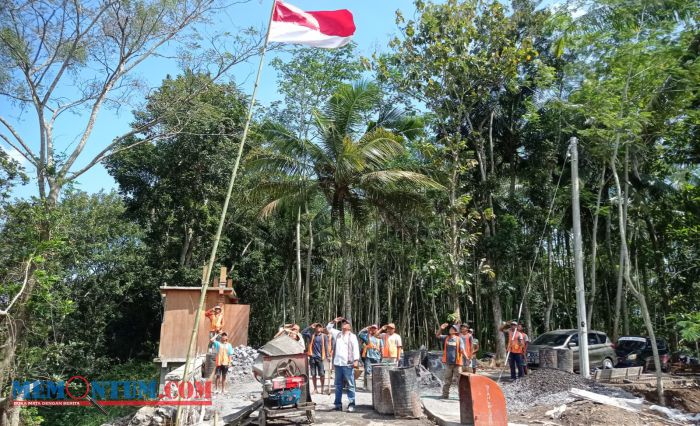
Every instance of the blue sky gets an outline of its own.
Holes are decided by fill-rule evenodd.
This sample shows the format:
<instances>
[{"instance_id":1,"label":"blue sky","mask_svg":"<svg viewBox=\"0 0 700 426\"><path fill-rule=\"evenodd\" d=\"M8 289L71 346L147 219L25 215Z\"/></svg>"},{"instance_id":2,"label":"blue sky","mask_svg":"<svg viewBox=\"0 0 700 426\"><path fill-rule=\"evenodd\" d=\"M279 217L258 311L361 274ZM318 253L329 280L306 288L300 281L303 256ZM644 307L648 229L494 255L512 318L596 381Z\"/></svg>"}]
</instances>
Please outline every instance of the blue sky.
<instances>
[{"instance_id":1,"label":"blue sky","mask_svg":"<svg viewBox=\"0 0 700 426\"><path fill-rule=\"evenodd\" d=\"M385 50L389 39L396 33L395 12L399 8L406 17L414 16L413 0L290 0L291 3L305 10L329 10L347 8L353 12L357 29L354 39L358 46L358 55L369 56L374 52ZM272 0L253 0L249 3L234 5L216 16L212 24L197 28L201 32L210 34L224 30L232 32L236 29L253 26L259 28L266 26ZM84 164L111 140L129 130L132 113L128 107L117 111L102 109L87 147L78 161L77 166ZM0 114L10 120L34 149L37 145L30 142L37 140L36 122L31 110L22 111L0 98ZM156 58L141 63L134 72L152 88L158 87L167 74L176 75L179 69L174 62ZM66 115L56 124L55 137L57 150L74 146L87 118L85 113L81 115ZM102 166L98 165L80 177L76 186L88 192L109 191L117 186ZM287 58L289 53L273 52L266 55L258 99L264 105L278 98L276 90L277 77L274 69L266 65L276 56ZM240 84L246 93L251 92L258 59L254 58L248 63L241 64L232 70L230 77ZM14 195L25 198L37 194L35 172L31 166L26 169L32 179L29 184L16 189ZM69 94L71 88L65 88L63 93ZM20 158L16 151L12 157Z\"/></svg>"}]
</instances>

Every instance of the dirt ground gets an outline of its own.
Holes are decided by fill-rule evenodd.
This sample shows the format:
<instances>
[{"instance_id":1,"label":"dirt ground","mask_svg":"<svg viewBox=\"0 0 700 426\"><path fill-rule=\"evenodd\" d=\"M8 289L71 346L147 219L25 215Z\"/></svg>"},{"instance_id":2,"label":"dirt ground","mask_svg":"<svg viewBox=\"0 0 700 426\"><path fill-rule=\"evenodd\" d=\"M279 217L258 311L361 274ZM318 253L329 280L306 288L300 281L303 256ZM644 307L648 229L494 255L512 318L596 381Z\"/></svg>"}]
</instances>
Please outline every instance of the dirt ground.
<instances>
[{"instance_id":1,"label":"dirt ground","mask_svg":"<svg viewBox=\"0 0 700 426\"><path fill-rule=\"evenodd\" d=\"M700 413L700 386L696 385L673 388L666 388L664 391L666 406L684 411L688 413ZM631 392L642 396L651 403L658 404L658 399L655 387L648 385L637 385L626 388Z\"/></svg>"},{"instance_id":2,"label":"dirt ground","mask_svg":"<svg viewBox=\"0 0 700 426\"><path fill-rule=\"evenodd\" d=\"M553 407L537 407L531 411L509 416L509 423L528 424L544 424L569 426L592 425L639 426L643 425L656 426L672 424L659 416L650 414L629 412L618 408L583 400L569 403L560 418L554 419L544 414Z\"/></svg>"}]
</instances>

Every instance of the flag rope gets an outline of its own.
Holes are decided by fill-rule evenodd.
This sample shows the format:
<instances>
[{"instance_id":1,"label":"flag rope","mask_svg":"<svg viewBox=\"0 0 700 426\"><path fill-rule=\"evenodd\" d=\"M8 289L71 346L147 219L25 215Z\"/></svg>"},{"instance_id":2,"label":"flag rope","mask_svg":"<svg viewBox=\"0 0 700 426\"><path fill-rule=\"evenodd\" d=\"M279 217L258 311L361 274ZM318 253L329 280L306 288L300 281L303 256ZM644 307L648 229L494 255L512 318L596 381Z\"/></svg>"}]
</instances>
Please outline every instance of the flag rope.
<instances>
[{"instance_id":1,"label":"flag rope","mask_svg":"<svg viewBox=\"0 0 700 426\"><path fill-rule=\"evenodd\" d=\"M255 82L253 88L243 132L239 146L236 159L232 170L224 203L222 209L212 248L206 269L202 276L201 289L199 302L197 310L195 314L194 323L186 357L182 380L185 381L187 378L190 360L196 343L200 319L206 298L206 294L217 252L232 193L246 141L249 131L251 122L264 61L264 57L266 52L269 40L270 28L277 0L273 0L264 41L261 51ZM176 426L183 426L181 413L183 407L179 404L176 417ZM182 399L182 395L178 395L178 401Z\"/></svg>"}]
</instances>

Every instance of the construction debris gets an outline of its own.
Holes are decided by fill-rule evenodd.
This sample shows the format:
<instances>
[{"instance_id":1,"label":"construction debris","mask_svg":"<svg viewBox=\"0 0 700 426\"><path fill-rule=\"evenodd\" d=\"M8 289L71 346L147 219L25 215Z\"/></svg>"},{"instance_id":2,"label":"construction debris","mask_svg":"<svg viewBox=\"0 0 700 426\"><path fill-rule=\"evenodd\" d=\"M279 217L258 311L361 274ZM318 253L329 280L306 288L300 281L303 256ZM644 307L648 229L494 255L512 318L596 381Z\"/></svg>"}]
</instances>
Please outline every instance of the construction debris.
<instances>
[{"instance_id":1,"label":"construction debris","mask_svg":"<svg viewBox=\"0 0 700 426\"><path fill-rule=\"evenodd\" d=\"M675 420L673 421L687 422L696 424L700 423L700 413L692 414L685 413L679 410L657 405L651 405L649 408L654 411L660 412L670 419Z\"/></svg>"},{"instance_id":2,"label":"construction debris","mask_svg":"<svg viewBox=\"0 0 700 426\"><path fill-rule=\"evenodd\" d=\"M441 388L442 384L442 380L439 379L437 375L430 371L422 365L418 365L416 368L416 373L418 381L418 385L420 389L435 388Z\"/></svg>"},{"instance_id":3,"label":"construction debris","mask_svg":"<svg viewBox=\"0 0 700 426\"><path fill-rule=\"evenodd\" d=\"M566 409L568 405L564 404L546 412L545 415L550 417L553 419L559 419Z\"/></svg>"},{"instance_id":4,"label":"construction debris","mask_svg":"<svg viewBox=\"0 0 700 426\"><path fill-rule=\"evenodd\" d=\"M621 398L613 397L585 390L573 388L569 391L573 395L587 399L597 403L618 407L627 411L637 412L641 409L644 399L642 398Z\"/></svg>"}]
</instances>

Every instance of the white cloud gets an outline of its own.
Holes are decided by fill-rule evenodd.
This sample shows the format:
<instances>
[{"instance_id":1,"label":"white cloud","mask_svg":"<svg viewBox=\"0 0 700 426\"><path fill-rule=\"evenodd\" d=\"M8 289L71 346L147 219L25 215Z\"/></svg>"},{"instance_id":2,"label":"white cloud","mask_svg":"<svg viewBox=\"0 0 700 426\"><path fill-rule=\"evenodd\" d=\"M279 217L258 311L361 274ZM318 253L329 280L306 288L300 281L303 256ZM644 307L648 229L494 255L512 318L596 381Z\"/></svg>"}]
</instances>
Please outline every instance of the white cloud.
<instances>
[{"instance_id":1,"label":"white cloud","mask_svg":"<svg viewBox=\"0 0 700 426\"><path fill-rule=\"evenodd\" d=\"M25 167L28 165L28 161L23 157L21 153L14 148L7 148L4 146L0 145L0 148L8 154L8 156L17 162L23 167Z\"/></svg>"}]
</instances>

